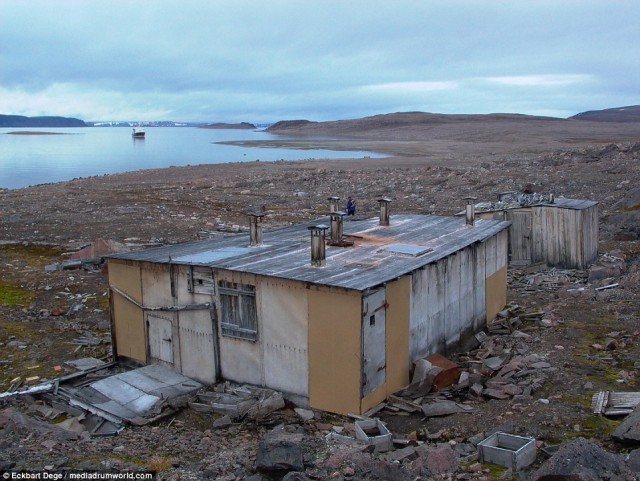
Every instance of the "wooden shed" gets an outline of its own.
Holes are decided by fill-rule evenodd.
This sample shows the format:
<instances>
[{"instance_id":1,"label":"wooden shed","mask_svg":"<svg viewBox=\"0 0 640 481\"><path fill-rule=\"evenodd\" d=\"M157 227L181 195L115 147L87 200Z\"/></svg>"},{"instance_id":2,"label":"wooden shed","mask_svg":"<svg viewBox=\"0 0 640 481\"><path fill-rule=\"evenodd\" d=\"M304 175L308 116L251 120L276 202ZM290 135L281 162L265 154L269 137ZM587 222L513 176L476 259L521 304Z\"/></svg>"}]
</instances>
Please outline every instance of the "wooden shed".
<instances>
[{"instance_id":1,"label":"wooden shed","mask_svg":"<svg viewBox=\"0 0 640 481\"><path fill-rule=\"evenodd\" d=\"M544 263L550 267L570 269L585 269L598 258L598 203L594 201L564 198L555 198L551 195L502 193L498 202L476 204L476 214L479 218L508 220L512 222L509 232L509 262L513 265L524 265L539 263Z\"/></svg>"},{"instance_id":2,"label":"wooden shed","mask_svg":"<svg viewBox=\"0 0 640 481\"><path fill-rule=\"evenodd\" d=\"M345 221L340 211L330 217L261 234L261 216L252 216L251 234L149 249L114 255L108 259L114 350L118 359L169 366L183 374L209 384L223 379L278 389L300 404L336 413L363 413L408 384L412 361L436 352L445 353L485 326L506 304L507 232L509 221L481 220L470 226L461 218L413 215Z\"/></svg>"}]
</instances>

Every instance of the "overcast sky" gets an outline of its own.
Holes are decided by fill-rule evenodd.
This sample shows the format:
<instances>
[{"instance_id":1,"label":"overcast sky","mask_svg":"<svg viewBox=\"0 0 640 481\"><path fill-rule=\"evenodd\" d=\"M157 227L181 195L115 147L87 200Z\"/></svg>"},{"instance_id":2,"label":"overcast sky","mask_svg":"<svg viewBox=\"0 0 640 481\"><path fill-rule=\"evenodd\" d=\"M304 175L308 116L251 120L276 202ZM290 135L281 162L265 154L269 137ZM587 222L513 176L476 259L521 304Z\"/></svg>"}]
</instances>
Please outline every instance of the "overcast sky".
<instances>
[{"instance_id":1,"label":"overcast sky","mask_svg":"<svg viewBox=\"0 0 640 481\"><path fill-rule=\"evenodd\" d=\"M0 0L0 113L26 115L63 115L89 120L160 120L222 122L269 122L288 119L331 120L402 111L421 111L439 113L482 113L505 112L566 117L583 111L640 104L640 0L369 0L126 0Z\"/></svg>"}]
</instances>

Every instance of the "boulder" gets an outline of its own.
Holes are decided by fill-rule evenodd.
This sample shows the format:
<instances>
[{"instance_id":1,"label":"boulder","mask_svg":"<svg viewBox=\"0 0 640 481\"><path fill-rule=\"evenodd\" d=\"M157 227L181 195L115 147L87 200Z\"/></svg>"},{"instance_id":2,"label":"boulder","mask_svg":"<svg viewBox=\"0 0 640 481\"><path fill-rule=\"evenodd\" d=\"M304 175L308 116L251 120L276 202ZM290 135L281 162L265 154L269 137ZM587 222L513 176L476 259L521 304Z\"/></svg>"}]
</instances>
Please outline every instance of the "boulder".
<instances>
[{"instance_id":1,"label":"boulder","mask_svg":"<svg viewBox=\"0 0 640 481\"><path fill-rule=\"evenodd\" d=\"M256 469L260 471L272 472L277 471L283 472L304 470L303 453L301 445L302 439L302 435L289 433L279 428L275 428L262 439L259 444L256 461Z\"/></svg>"},{"instance_id":2,"label":"boulder","mask_svg":"<svg viewBox=\"0 0 640 481\"><path fill-rule=\"evenodd\" d=\"M444 444L434 448L427 445L423 445L416 448L419 458L413 462L412 466L419 471L421 475L429 477L454 472L459 468L459 456L450 445Z\"/></svg>"},{"instance_id":3,"label":"boulder","mask_svg":"<svg viewBox=\"0 0 640 481\"><path fill-rule=\"evenodd\" d=\"M634 479L633 474L625 464L622 457L607 451L598 445L584 438L577 439L563 443L555 454L548 460L530 477L530 481L600 481L604 479L611 481L628 481Z\"/></svg>"},{"instance_id":4,"label":"boulder","mask_svg":"<svg viewBox=\"0 0 640 481\"><path fill-rule=\"evenodd\" d=\"M304 473L298 472L288 472L282 479L282 481L309 481L309 479Z\"/></svg>"},{"instance_id":5,"label":"boulder","mask_svg":"<svg viewBox=\"0 0 640 481\"><path fill-rule=\"evenodd\" d=\"M61 441L66 440L77 440L79 437L77 433L67 431L58 426L47 423L31 417L22 413L11 407L0 410L0 429L20 435L25 435L33 434L48 439L52 439Z\"/></svg>"},{"instance_id":6,"label":"boulder","mask_svg":"<svg viewBox=\"0 0 640 481\"><path fill-rule=\"evenodd\" d=\"M636 472L640 473L640 449L636 449L631 451L627 457L626 462L627 466L632 472Z\"/></svg>"},{"instance_id":7,"label":"boulder","mask_svg":"<svg viewBox=\"0 0 640 481\"><path fill-rule=\"evenodd\" d=\"M640 405L638 405L631 414L626 417L613 433L614 440L623 443L640 444Z\"/></svg>"}]
</instances>

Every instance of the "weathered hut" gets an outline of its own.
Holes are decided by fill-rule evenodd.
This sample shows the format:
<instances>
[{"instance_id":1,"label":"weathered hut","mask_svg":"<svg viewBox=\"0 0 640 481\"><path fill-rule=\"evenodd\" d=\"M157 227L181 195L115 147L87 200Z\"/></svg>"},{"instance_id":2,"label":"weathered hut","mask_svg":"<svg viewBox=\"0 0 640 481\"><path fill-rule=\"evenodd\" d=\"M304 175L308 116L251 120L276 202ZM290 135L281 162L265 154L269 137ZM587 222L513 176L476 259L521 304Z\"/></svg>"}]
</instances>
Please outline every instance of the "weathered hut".
<instances>
[{"instance_id":1,"label":"weathered hut","mask_svg":"<svg viewBox=\"0 0 640 481\"><path fill-rule=\"evenodd\" d=\"M156 248L110 256L108 261L114 350L118 359L167 365L181 373L209 384L223 379L281 390L297 402L335 413L364 412L408 384L412 361L436 352L444 353L483 327L506 304L507 235L508 221L480 220L471 225L458 218L415 215L389 216L383 199L380 219L343 221L343 212L333 212L331 218L262 233L259 213L253 216L250 234ZM332 233L324 238L330 222Z\"/></svg>"},{"instance_id":2,"label":"weathered hut","mask_svg":"<svg viewBox=\"0 0 640 481\"><path fill-rule=\"evenodd\" d=\"M585 269L598 258L598 205L596 201L564 198L556 198L552 195L530 194L520 194L508 192L499 195L497 202L476 204L475 211L478 218L507 220L512 222L509 232L509 262L513 265L523 265L544 263L550 267L570 269Z\"/></svg>"}]
</instances>

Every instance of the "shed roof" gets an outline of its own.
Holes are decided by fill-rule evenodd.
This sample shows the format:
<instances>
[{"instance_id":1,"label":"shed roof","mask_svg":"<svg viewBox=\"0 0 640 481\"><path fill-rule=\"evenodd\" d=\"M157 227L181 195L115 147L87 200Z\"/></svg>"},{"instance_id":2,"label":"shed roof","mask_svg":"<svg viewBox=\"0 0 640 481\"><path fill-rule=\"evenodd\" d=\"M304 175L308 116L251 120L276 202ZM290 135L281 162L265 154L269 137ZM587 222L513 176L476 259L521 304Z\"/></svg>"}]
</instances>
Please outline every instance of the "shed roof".
<instances>
[{"instance_id":1,"label":"shed roof","mask_svg":"<svg viewBox=\"0 0 640 481\"><path fill-rule=\"evenodd\" d=\"M582 210L590 208L598 204L598 202L590 200L580 199L560 198L556 198L553 203L545 203L539 204L544 206L562 208L576 210Z\"/></svg>"},{"instance_id":2,"label":"shed roof","mask_svg":"<svg viewBox=\"0 0 640 481\"><path fill-rule=\"evenodd\" d=\"M573 199L561 197L554 199L552 203L548 199L540 197L543 199L537 202L533 196L533 202L528 198L525 202L521 202L516 199L509 199L505 201L487 202L481 202L475 205L476 212L493 212L517 209L536 207L563 208L573 210L585 210L597 205L596 201L581 199ZM457 213L457 215L465 215L464 211Z\"/></svg>"},{"instance_id":3,"label":"shed roof","mask_svg":"<svg viewBox=\"0 0 640 481\"><path fill-rule=\"evenodd\" d=\"M158 263L208 266L220 269L300 281L315 284L363 291L399 277L441 259L474 243L485 240L507 228L511 222L492 220L477 220L474 226L466 225L464 219L450 217L419 215L395 215L388 226L380 226L378 217L362 220L344 220L344 238L355 242L351 247L326 246L326 267L312 267L309 227L319 224L329 224L329 219L325 218L263 233L263 246L249 247L249 235L240 235L218 239L200 241L112 255L109 259L117 259Z\"/></svg>"}]
</instances>

